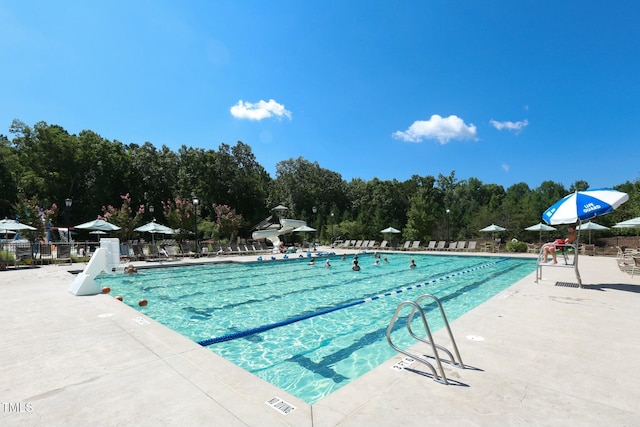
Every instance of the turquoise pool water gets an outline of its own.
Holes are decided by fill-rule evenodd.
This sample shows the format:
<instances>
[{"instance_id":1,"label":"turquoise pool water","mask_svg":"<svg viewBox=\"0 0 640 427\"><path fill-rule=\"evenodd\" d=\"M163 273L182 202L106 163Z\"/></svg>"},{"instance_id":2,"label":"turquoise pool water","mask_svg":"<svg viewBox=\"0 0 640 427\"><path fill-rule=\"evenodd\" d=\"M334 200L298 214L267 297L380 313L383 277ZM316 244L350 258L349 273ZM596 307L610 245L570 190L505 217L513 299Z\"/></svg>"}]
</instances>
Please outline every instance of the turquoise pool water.
<instances>
[{"instance_id":1,"label":"turquoise pool water","mask_svg":"<svg viewBox=\"0 0 640 427\"><path fill-rule=\"evenodd\" d=\"M208 344L207 348L235 364L311 404L340 388L397 354L386 342L386 330L398 304L427 293L440 298L450 322L534 271L536 260L516 258L494 258L475 256L416 255L395 253L387 255L389 262L375 266L373 254L358 254L361 271L351 271L352 255L343 261L338 257L330 257L331 268L323 268L324 259L316 259L316 265L309 265L308 258L247 263L220 263L183 267L144 269L134 276L105 276L98 279L101 286L110 286L112 295L121 295L124 302L177 332L197 342ZM423 306L433 332L443 326L437 308L433 304ZM394 343L406 347L416 344L402 331L394 331ZM136 303L143 298L148 301L148 306L140 307ZM417 268L408 269L411 258L416 260Z\"/></svg>"}]
</instances>

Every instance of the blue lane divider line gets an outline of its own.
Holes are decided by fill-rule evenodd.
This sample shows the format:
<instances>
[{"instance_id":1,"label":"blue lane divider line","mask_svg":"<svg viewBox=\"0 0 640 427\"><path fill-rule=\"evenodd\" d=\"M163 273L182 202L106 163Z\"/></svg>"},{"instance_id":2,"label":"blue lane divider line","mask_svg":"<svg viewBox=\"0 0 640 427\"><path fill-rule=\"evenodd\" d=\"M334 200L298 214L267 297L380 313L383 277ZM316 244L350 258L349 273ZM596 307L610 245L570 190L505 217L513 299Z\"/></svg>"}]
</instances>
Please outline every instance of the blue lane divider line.
<instances>
[{"instance_id":1,"label":"blue lane divider line","mask_svg":"<svg viewBox=\"0 0 640 427\"><path fill-rule=\"evenodd\" d=\"M286 320L250 329L199 341L197 343L204 347L219 343L228 341L267 331L273 329L314 317L379 299L383 297L398 294L404 291L429 285L439 281L486 268L507 260L507 257L496 261L478 266L473 268L467 269L422 283L399 289L395 291L358 300L326 309L291 318Z\"/></svg>"}]
</instances>

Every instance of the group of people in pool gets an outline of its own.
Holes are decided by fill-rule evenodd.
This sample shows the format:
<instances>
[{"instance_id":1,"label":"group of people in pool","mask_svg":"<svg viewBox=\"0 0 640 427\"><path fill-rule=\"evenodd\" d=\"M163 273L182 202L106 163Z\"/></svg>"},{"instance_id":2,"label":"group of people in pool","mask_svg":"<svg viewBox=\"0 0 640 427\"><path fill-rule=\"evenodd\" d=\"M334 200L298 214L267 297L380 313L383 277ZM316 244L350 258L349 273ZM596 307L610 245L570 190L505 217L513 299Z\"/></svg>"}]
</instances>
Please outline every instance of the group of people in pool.
<instances>
[{"instance_id":1,"label":"group of people in pool","mask_svg":"<svg viewBox=\"0 0 640 427\"><path fill-rule=\"evenodd\" d=\"M358 254L355 254L352 261L352 271L360 271L361 269L359 262ZM379 266L381 261L381 256L375 251L374 256L375 260L373 266ZM417 266L414 259L411 259L409 266L409 268L416 268ZM326 268L331 268L330 259L326 259L324 266ZM343 254L340 261L346 261L348 255ZM312 258L309 263L309 265L315 265L315 260ZM383 260L384 263L389 263L388 258L385 256Z\"/></svg>"}]
</instances>

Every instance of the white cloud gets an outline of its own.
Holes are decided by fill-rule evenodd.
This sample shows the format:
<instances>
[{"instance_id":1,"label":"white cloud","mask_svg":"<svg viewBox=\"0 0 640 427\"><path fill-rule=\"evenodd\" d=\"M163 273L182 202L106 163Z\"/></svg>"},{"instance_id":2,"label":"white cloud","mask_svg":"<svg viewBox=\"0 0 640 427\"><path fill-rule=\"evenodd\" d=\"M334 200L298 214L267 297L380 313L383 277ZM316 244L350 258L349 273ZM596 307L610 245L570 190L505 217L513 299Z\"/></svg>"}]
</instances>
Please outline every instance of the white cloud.
<instances>
[{"instance_id":1,"label":"white cloud","mask_svg":"<svg viewBox=\"0 0 640 427\"><path fill-rule=\"evenodd\" d=\"M525 127L528 126L528 120L526 120L515 122L507 121L501 122L491 119L490 124L500 131L504 129L512 131L517 134Z\"/></svg>"},{"instance_id":2,"label":"white cloud","mask_svg":"<svg viewBox=\"0 0 640 427\"><path fill-rule=\"evenodd\" d=\"M505 163L502 164L502 168L505 172L509 172L510 168L510 165Z\"/></svg>"},{"instance_id":3,"label":"white cloud","mask_svg":"<svg viewBox=\"0 0 640 427\"><path fill-rule=\"evenodd\" d=\"M276 117L281 118L285 117L291 120L292 114L283 105L278 103L271 98L268 102L261 100L256 103L245 102L241 100L236 104L230 108L231 114L236 118L242 119L257 120L257 121L272 117Z\"/></svg>"},{"instance_id":4,"label":"white cloud","mask_svg":"<svg viewBox=\"0 0 640 427\"><path fill-rule=\"evenodd\" d=\"M444 118L434 113L428 121L416 121L405 131L397 131L392 134L394 138L410 142L420 142L424 139L437 139L441 144L445 144L454 139L464 140L465 139L476 140L476 127L472 124L466 125L462 119L454 115Z\"/></svg>"}]
</instances>

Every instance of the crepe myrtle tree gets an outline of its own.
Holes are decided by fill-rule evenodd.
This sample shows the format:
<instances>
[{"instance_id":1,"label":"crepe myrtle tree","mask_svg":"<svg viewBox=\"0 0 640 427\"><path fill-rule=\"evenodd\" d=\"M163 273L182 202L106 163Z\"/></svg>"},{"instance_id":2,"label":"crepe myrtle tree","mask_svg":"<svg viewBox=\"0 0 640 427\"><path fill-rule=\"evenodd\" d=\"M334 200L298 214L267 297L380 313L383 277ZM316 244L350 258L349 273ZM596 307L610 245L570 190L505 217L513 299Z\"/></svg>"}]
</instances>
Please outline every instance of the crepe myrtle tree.
<instances>
[{"instance_id":1,"label":"crepe myrtle tree","mask_svg":"<svg viewBox=\"0 0 640 427\"><path fill-rule=\"evenodd\" d=\"M219 239L223 236L229 236L229 241L233 241L234 237L238 234L239 229L243 226L244 222L243 216L241 214L237 214L234 209L227 205L219 204L214 204L212 205L215 216L216 231Z\"/></svg>"},{"instance_id":2,"label":"crepe myrtle tree","mask_svg":"<svg viewBox=\"0 0 640 427\"><path fill-rule=\"evenodd\" d=\"M128 193L120 196L122 203L119 209L111 205L102 207L103 215L98 217L122 228L115 233L123 241L127 241L132 239L134 234L134 229L139 226L144 217L145 209L144 203L142 204L136 209L132 208L130 195Z\"/></svg>"},{"instance_id":3,"label":"crepe myrtle tree","mask_svg":"<svg viewBox=\"0 0 640 427\"><path fill-rule=\"evenodd\" d=\"M40 206L35 197L28 199L22 199L13 206L17 218L11 218L16 219L25 224L38 228L36 231L25 231L20 234L26 234L30 236L43 237L45 236L47 224L52 225L54 220L58 217L59 211L57 204L53 203L49 209Z\"/></svg>"},{"instance_id":4,"label":"crepe myrtle tree","mask_svg":"<svg viewBox=\"0 0 640 427\"><path fill-rule=\"evenodd\" d=\"M180 233L174 236L179 240L182 240L190 233L194 226L193 224L194 206L191 198L183 199L178 197L173 200L161 201L163 214L168 224L168 226L175 230L180 230Z\"/></svg>"}]
</instances>

